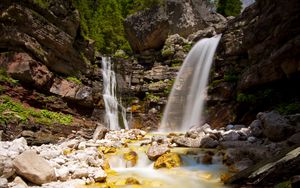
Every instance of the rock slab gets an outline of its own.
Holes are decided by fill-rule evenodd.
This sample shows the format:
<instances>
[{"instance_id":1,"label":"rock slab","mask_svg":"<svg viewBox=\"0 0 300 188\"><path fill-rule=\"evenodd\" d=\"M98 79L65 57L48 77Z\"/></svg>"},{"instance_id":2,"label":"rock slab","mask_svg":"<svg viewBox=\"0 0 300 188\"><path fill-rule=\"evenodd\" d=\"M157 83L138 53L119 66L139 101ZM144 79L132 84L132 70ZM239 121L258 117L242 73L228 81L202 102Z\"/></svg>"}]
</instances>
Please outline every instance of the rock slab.
<instances>
[{"instance_id":1,"label":"rock slab","mask_svg":"<svg viewBox=\"0 0 300 188\"><path fill-rule=\"evenodd\" d=\"M17 174L27 179L33 183L40 185L44 183L47 183L56 180L56 177L54 169L48 164L46 160L41 157L33 150L27 150L20 155L16 157L14 161L13 160L13 165L16 170Z\"/></svg>"}]
</instances>

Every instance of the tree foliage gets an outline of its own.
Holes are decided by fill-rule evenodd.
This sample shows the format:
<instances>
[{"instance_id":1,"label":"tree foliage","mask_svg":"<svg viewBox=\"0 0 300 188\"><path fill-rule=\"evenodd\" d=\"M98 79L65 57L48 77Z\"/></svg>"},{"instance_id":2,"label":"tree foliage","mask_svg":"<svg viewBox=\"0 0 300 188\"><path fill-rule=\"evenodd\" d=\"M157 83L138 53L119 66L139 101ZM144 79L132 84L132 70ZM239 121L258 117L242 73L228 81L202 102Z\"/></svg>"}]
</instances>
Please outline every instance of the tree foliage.
<instances>
[{"instance_id":1,"label":"tree foliage","mask_svg":"<svg viewBox=\"0 0 300 188\"><path fill-rule=\"evenodd\" d=\"M218 3L217 12L225 16L236 16L240 14L242 7L242 2L239 0L219 0Z\"/></svg>"},{"instance_id":2,"label":"tree foliage","mask_svg":"<svg viewBox=\"0 0 300 188\"><path fill-rule=\"evenodd\" d=\"M94 40L96 44L96 48L103 53L107 53L109 54L114 52L118 49L122 49L126 51L130 51L130 47L126 39L124 30L123 21L128 15L140 10L159 4L163 1L161 0L72 0L77 9L79 10L81 19L81 31L83 35Z\"/></svg>"}]
</instances>

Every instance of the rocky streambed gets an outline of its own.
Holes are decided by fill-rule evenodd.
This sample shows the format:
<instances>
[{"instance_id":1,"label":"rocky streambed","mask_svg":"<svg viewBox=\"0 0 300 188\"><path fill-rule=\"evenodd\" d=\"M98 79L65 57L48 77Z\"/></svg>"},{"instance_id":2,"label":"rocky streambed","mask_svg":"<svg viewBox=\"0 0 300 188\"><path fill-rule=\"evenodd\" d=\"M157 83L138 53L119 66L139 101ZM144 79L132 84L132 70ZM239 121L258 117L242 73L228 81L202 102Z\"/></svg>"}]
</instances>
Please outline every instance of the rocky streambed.
<instances>
[{"instance_id":1,"label":"rocky streambed","mask_svg":"<svg viewBox=\"0 0 300 188\"><path fill-rule=\"evenodd\" d=\"M265 185L270 185L269 176L274 179L270 182L275 184L291 177L295 178L299 170L300 151L297 142L297 126L293 127L295 131L288 135L284 135L292 126L287 126L281 130L283 137L277 137L277 142L270 141L276 133L268 134L271 130L281 131L277 129L272 130L270 126L278 122L282 123L285 117L280 116L274 112L259 114L257 119L250 126L238 125L230 125L222 129L212 129L208 124L192 127L187 133L150 133L137 129L113 131L107 131L106 128L98 129L100 133L97 138L91 139L85 138L80 134L76 134L71 137L58 140L56 144L46 144L39 146L28 146L26 139L22 137L12 141L0 142L0 187L76 187L80 188L87 187L197 187L225 187L224 182L242 185L248 184L251 176L251 185L257 185L261 182ZM258 165L254 165L266 159L273 159L274 161ZM280 154L283 148L293 147L284 154ZM277 176L270 176L270 171ZM276 121L268 125L268 124L272 120Z\"/></svg>"}]
</instances>

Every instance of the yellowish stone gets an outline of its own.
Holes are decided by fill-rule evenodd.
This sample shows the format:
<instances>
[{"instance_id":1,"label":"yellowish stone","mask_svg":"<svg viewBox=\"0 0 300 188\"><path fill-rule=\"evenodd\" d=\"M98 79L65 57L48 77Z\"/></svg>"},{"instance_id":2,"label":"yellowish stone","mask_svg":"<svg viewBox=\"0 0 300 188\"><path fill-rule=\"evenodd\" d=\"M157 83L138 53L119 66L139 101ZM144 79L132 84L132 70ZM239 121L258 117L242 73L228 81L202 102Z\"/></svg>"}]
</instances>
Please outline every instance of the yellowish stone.
<instances>
[{"instance_id":1,"label":"yellowish stone","mask_svg":"<svg viewBox=\"0 0 300 188\"><path fill-rule=\"evenodd\" d=\"M180 167L181 165L181 159L179 155L175 153L167 153L161 156L156 160L154 164L154 168L158 169L159 168L169 168Z\"/></svg>"}]
</instances>

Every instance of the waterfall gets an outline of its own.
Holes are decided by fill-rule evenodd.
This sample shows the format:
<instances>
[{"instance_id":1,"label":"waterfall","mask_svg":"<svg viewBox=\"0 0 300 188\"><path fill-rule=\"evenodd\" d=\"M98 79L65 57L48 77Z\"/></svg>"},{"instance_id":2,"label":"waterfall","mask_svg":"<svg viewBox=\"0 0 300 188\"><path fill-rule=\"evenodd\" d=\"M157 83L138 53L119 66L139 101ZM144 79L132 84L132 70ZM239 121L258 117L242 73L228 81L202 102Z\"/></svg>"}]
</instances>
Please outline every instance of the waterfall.
<instances>
[{"instance_id":1,"label":"waterfall","mask_svg":"<svg viewBox=\"0 0 300 188\"><path fill-rule=\"evenodd\" d=\"M116 92L116 87L117 85L115 72L112 69L111 59L108 57L103 57L102 60L102 64L103 86L103 98L105 106L105 121L108 126L111 130L117 130L121 129L120 122L123 122L124 128L127 129L129 128L128 125L126 118L126 109L119 103L118 102ZM121 116L120 120L119 116Z\"/></svg>"},{"instance_id":2,"label":"waterfall","mask_svg":"<svg viewBox=\"0 0 300 188\"><path fill-rule=\"evenodd\" d=\"M204 100L206 96L206 90L210 69L213 61L213 57L220 39L222 35L218 35L211 38L207 38L203 39L196 43L187 56L178 74L174 84L165 109L162 121L160 126L159 131L186 131L192 126L201 124L201 118L204 104Z\"/></svg>"}]
</instances>

